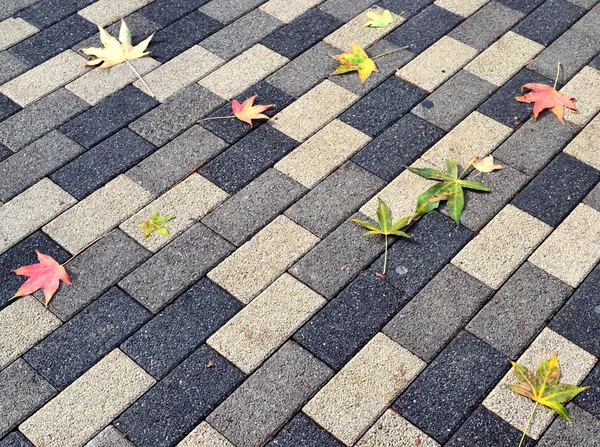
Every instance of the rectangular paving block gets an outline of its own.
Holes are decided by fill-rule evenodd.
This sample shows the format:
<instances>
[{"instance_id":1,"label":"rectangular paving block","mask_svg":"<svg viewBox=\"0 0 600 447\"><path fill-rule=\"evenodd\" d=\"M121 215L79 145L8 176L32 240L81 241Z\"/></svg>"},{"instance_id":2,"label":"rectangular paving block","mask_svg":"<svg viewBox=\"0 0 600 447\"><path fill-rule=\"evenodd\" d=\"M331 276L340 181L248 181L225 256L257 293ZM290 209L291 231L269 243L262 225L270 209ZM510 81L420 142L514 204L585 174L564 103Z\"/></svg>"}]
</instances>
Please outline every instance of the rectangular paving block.
<instances>
[{"instance_id":1,"label":"rectangular paving block","mask_svg":"<svg viewBox=\"0 0 600 447\"><path fill-rule=\"evenodd\" d=\"M574 400L576 404L590 413L597 417L600 413L600 394L598 386L600 382L600 365L598 362L596 365L581 384L583 386L589 386L590 388L583 394L578 395Z\"/></svg>"},{"instance_id":2,"label":"rectangular paving block","mask_svg":"<svg viewBox=\"0 0 600 447\"><path fill-rule=\"evenodd\" d=\"M538 43L517 34L511 31L509 31L471 62L465 66L465 70L497 86L501 86L513 76L540 52L544 50L544 46Z\"/></svg>"},{"instance_id":3,"label":"rectangular paving block","mask_svg":"<svg viewBox=\"0 0 600 447\"><path fill-rule=\"evenodd\" d=\"M439 447L440 445L393 410L388 409L383 414L360 439L355 446L360 447L371 447L386 446L409 447L416 445L424 447Z\"/></svg>"},{"instance_id":4,"label":"rectangular paving block","mask_svg":"<svg viewBox=\"0 0 600 447\"><path fill-rule=\"evenodd\" d=\"M92 438L156 382L130 359L116 348L52 400L19 426L20 431L36 444L51 447L81 446ZM47 423L48 419L55 421L54 425Z\"/></svg>"},{"instance_id":5,"label":"rectangular paving block","mask_svg":"<svg viewBox=\"0 0 600 447\"><path fill-rule=\"evenodd\" d=\"M358 15L363 11L372 6L377 0L326 0L318 9L322 10L346 22Z\"/></svg>"},{"instance_id":6,"label":"rectangular paving block","mask_svg":"<svg viewBox=\"0 0 600 447\"><path fill-rule=\"evenodd\" d=\"M204 4L208 2L208 0L154 0L139 10L139 13L151 20L163 26L166 26L180 18L194 11Z\"/></svg>"},{"instance_id":7,"label":"rectangular paving block","mask_svg":"<svg viewBox=\"0 0 600 447\"><path fill-rule=\"evenodd\" d=\"M600 260L600 240L598 236L597 229L600 222L600 212L584 204L579 204L533 254L528 260L542 269L573 287L577 287Z\"/></svg>"},{"instance_id":8,"label":"rectangular paving block","mask_svg":"<svg viewBox=\"0 0 600 447\"><path fill-rule=\"evenodd\" d=\"M300 412L284 426L273 439L266 444L267 447L293 447L304 444L308 446L331 447L341 447L344 445L325 430L317 425L314 421Z\"/></svg>"},{"instance_id":9,"label":"rectangular paving block","mask_svg":"<svg viewBox=\"0 0 600 447\"><path fill-rule=\"evenodd\" d=\"M25 237L32 233L74 205L77 201L70 195L46 177L0 207L0 254Z\"/></svg>"},{"instance_id":10,"label":"rectangular paving block","mask_svg":"<svg viewBox=\"0 0 600 447\"><path fill-rule=\"evenodd\" d=\"M183 181L149 204L120 225L120 229L129 235L141 245L148 250L155 253L204 216L211 210L230 196L226 193L195 172ZM165 225L170 234L170 238L155 232L146 237L142 223L147 222L157 211L162 216L176 216Z\"/></svg>"},{"instance_id":11,"label":"rectangular paving block","mask_svg":"<svg viewBox=\"0 0 600 447\"><path fill-rule=\"evenodd\" d=\"M228 398L208 416L207 422L239 447L249 447L263 444L296 413L305 402L331 377L332 373L329 368L295 343L289 341L284 345L251 376Z\"/></svg>"},{"instance_id":12,"label":"rectangular paving block","mask_svg":"<svg viewBox=\"0 0 600 447\"><path fill-rule=\"evenodd\" d=\"M182 440L176 447L236 447L230 443L227 439L211 426L207 422L203 421Z\"/></svg>"},{"instance_id":13,"label":"rectangular paving block","mask_svg":"<svg viewBox=\"0 0 600 447\"><path fill-rule=\"evenodd\" d=\"M585 100L577 102L577 113L567 109L565 112L565 119L579 126L585 126L600 110L600 71L588 66L586 66L559 91L563 94L569 95L574 97L585 98Z\"/></svg>"},{"instance_id":14,"label":"rectangular paving block","mask_svg":"<svg viewBox=\"0 0 600 447\"><path fill-rule=\"evenodd\" d=\"M271 168L233 196L219 207L207 215L202 221L206 225L237 246L241 245L305 193L306 189L288 177Z\"/></svg>"},{"instance_id":15,"label":"rectangular paving block","mask_svg":"<svg viewBox=\"0 0 600 447\"><path fill-rule=\"evenodd\" d=\"M208 273L208 277L226 290L243 303L247 304L269 285L295 262L319 242L318 238L284 216L279 216L247 242L239 248L229 257Z\"/></svg>"},{"instance_id":16,"label":"rectangular paving block","mask_svg":"<svg viewBox=\"0 0 600 447\"><path fill-rule=\"evenodd\" d=\"M599 114L585 126L581 132L575 136L567 146L562 151L593 167L598 170L600 170L600 162L594 150L594 141L596 140L596 136L600 133L600 114Z\"/></svg>"},{"instance_id":17,"label":"rectangular paving block","mask_svg":"<svg viewBox=\"0 0 600 447\"><path fill-rule=\"evenodd\" d=\"M371 140L371 138L342 121L335 119L274 165L275 169L287 175L310 190L326 177L336 168L347 160ZM343 140L344 144L339 143Z\"/></svg>"},{"instance_id":18,"label":"rectangular paving block","mask_svg":"<svg viewBox=\"0 0 600 447\"><path fill-rule=\"evenodd\" d=\"M378 4L380 7L388 9L393 12L397 14L401 14L407 19L412 17L422 10L425 7L432 3L432 0L381 0Z\"/></svg>"},{"instance_id":19,"label":"rectangular paving block","mask_svg":"<svg viewBox=\"0 0 600 447\"><path fill-rule=\"evenodd\" d=\"M8 97L0 93L0 120L3 120L12 115L13 115L23 109L19 105Z\"/></svg>"},{"instance_id":20,"label":"rectangular paving block","mask_svg":"<svg viewBox=\"0 0 600 447\"><path fill-rule=\"evenodd\" d=\"M251 373L268 357L274 352L321 307L325 304L326 300L288 274L284 273L235 316L225 324L207 340L207 344L214 349L247 374Z\"/></svg>"},{"instance_id":21,"label":"rectangular paving block","mask_svg":"<svg viewBox=\"0 0 600 447\"><path fill-rule=\"evenodd\" d=\"M91 0L79 0L71 2L62 2L58 0L52 0L45 2L36 4L22 11L17 14L40 29L46 28L51 25L77 12L78 9L85 7L94 2Z\"/></svg>"},{"instance_id":22,"label":"rectangular paving block","mask_svg":"<svg viewBox=\"0 0 600 447\"><path fill-rule=\"evenodd\" d=\"M600 211L600 184L599 184L584 198L583 203L584 203L597 210Z\"/></svg>"},{"instance_id":23,"label":"rectangular paving block","mask_svg":"<svg viewBox=\"0 0 600 447\"><path fill-rule=\"evenodd\" d=\"M45 232L70 252L75 253L94 240L118 225L139 209L152 200L152 194L125 176L121 175L90 195L73 207L43 227Z\"/></svg>"},{"instance_id":24,"label":"rectangular paving block","mask_svg":"<svg viewBox=\"0 0 600 447\"><path fill-rule=\"evenodd\" d=\"M454 13L463 17L468 17L470 16L490 1L488 0L436 0L435 3L438 6Z\"/></svg>"},{"instance_id":25,"label":"rectangular paving block","mask_svg":"<svg viewBox=\"0 0 600 447\"><path fill-rule=\"evenodd\" d=\"M125 438L125 435L118 430L113 426L109 425L84 446L87 447L106 447L110 446L115 447L133 447L133 444Z\"/></svg>"},{"instance_id":26,"label":"rectangular paving block","mask_svg":"<svg viewBox=\"0 0 600 447\"><path fill-rule=\"evenodd\" d=\"M34 447L19 431L14 431L0 441L0 447Z\"/></svg>"},{"instance_id":27,"label":"rectangular paving block","mask_svg":"<svg viewBox=\"0 0 600 447\"><path fill-rule=\"evenodd\" d=\"M224 24L227 24L232 22L239 17L254 9L266 0L212 0L200 7L200 11Z\"/></svg>"},{"instance_id":28,"label":"rectangular paving block","mask_svg":"<svg viewBox=\"0 0 600 447\"><path fill-rule=\"evenodd\" d=\"M453 264L492 288L497 290L548 235L552 231L551 227L523 211L509 204L500 211L481 231L471 242L452 259Z\"/></svg>"},{"instance_id":29,"label":"rectangular paving block","mask_svg":"<svg viewBox=\"0 0 600 447\"><path fill-rule=\"evenodd\" d=\"M575 385L579 384L592 369L597 360L595 357L558 334L545 327L530 346L519 358L517 362L535 373L541 364L557 353L561 372L560 382ZM518 383L512 370L509 370L484 400L483 405L491 411L519 430L523 431L531 409L531 400L523 396L518 395L508 388L507 385ZM532 439L538 439L545 429L550 425L555 415L553 411L540 405L531 421L528 434Z\"/></svg>"},{"instance_id":30,"label":"rectangular paving block","mask_svg":"<svg viewBox=\"0 0 600 447\"><path fill-rule=\"evenodd\" d=\"M0 50L5 50L15 44L38 32L38 28L29 22L20 17L12 17L0 22Z\"/></svg>"},{"instance_id":31,"label":"rectangular paving block","mask_svg":"<svg viewBox=\"0 0 600 447\"><path fill-rule=\"evenodd\" d=\"M157 378L163 378L233 316L242 309L242 305L228 293L204 277L163 310L121 345L120 349L152 375Z\"/></svg>"},{"instance_id":32,"label":"rectangular paving block","mask_svg":"<svg viewBox=\"0 0 600 447\"><path fill-rule=\"evenodd\" d=\"M98 1L78 11L78 14L94 24L104 27L130 14L151 2L153 0L98 0Z\"/></svg>"},{"instance_id":33,"label":"rectangular paving block","mask_svg":"<svg viewBox=\"0 0 600 447\"><path fill-rule=\"evenodd\" d=\"M283 22L287 23L291 22L304 13L323 2L323 0L301 0L291 3L285 0L270 0L260 5L259 9Z\"/></svg>"},{"instance_id":34,"label":"rectangular paving block","mask_svg":"<svg viewBox=\"0 0 600 447\"><path fill-rule=\"evenodd\" d=\"M226 241L202 224L197 223L162 249L121 281L118 285L152 312L158 311L233 251L233 247ZM184 250L194 252L193 256L180 256Z\"/></svg>"},{"instance_id":35,"label":"rectangular paving block","mask_svg":"<svg viewBox=\"0 0 600 447\"><path fill-rule=\"evenodd\" d=\"M574 404L568 404L567 409L572 419L576 424L570 423L560 418L555 419L548 429L540 439L538 446L543 447L567 447L573 445L592 445L600 436L600 420Z\"/></svg>"},{"instance_id":36,"label":"rectangular paving block","mask_svg":"<svg viewBox=\"0 0 600 447\"><path fill-rule=\"evenodd\" d=\"M528 14L537 8L541 4L546 0L496 0L501 3L516 10L520 11L525 14Z\"/></svg>"},{"instance_id":37,"label":"rectangular paving block","mask_svg":"<svg viewBox=\"0 0 600 447\"><path fill-rule=\"evenodd\" d=\"M0 437L4 437L10 431L54 396L58 392L40 375L26 362L22 359L18 359L0 373L0 406L3 416L0 422Z\"/></svg>"},{"instance_id":38,"label":"rectangular paving block","mask_svg":"<svg viewBox=\"0 0 600 447\"><path fill-rule=\"evenodd\" d=\"M304 406L303 411L331 433L347 445L353 445L360 437L379 417L391 403L425 367L425 363L385 335L378 333L371 341Z\"/></svg>"}]
</instances>

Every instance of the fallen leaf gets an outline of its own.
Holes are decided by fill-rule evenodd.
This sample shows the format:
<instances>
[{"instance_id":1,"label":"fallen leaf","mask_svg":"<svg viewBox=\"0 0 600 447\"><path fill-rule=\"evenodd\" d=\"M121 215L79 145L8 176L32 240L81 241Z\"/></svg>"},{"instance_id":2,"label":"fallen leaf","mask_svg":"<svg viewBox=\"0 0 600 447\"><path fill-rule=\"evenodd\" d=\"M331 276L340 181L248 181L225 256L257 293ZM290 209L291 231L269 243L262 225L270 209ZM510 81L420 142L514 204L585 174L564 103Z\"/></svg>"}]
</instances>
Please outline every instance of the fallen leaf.
<instances>
[{"instance_id":1,"label":"fallen leaf","mask_svg":"<svg viewBox=\"0 0 600 447\"><path fill-rule=\"evenodd\" d=\"M43 290L46 308L58 289L60 281L70 285L72 284L64 266L60 264L50 256L43 254L36 250L39 263L21 267L12 271L17 275L30 277L23 285L22 285L11 299L24 296L29 295L42 288Z\"/></svg>"},{"instance_id":2,"label":"fallen leaf","mask_svg":"<svg viewBox=\"0 0 600 447\"><path fill-rule=\"evenodd\" d=\"M99 66L106 69L119 64L125 61L134 60L147 55L151 53L145 51L153 36L153 34L135 46L132 46L130 30L122 18L119 36L119 40L113 37L105 30L99 26L100 37L103 48L94 48L94 47L82 49L85 54L97 57L97 59L87 62L85 66Z\"/></svg>"},{"instance_id":3,"label":"fallen leaf","mask_svg":"<svg viewBox=\"0 0 600 447\"><path fill-rule=\"evenodd\" d=\"M266 105L254 105L254 101L258 95L255 95L245 100L241 105L235 98L232 102L232 110L235 116L240 120L247 123L252 127L253 126L252 119L269 119L269 117L262 113L266 110L275 106L274 104Z\"/></svg>"},{"instance_id":4,"label":"fallen leaf","mask_svg":"<svg viewBox=\"0 0 600 447\"><path fill-rule=\"evenodd\" d=\"M370 20L365 23L364 27L383 28L393 23L394 19L390 11L389 10L385 10L380 14L373 11L368 11L364 14Z\"/></svg>"},{"instance_id":5,"label":"fallen leaf","mask_svg":"<svg viewBox=\"0 0 600 447\"><path fill-rule=\"evenodd\" d=\"M524 366L512 361L515 377L521 383L508 385L511 390L553 410L564 419L571 422L567 409L562 405L590 387L580 387L568 384L559 384L560 374L560 369L557 354L554 354L551 358L545 361L539 368L535 376Z\"/></svg>"},{"instance_id":6,"label":"fallen leaf","mask_svg":"<svg viewBox=\"0 0 600 447\"><path fill-rule=\"evenodd\" d=\"M560 122L564 124L563 115L564 117L564 106L576 112L577 109L573 102L575 98L559 92L551 86L545 84L533 83L529 83L521 86L521 91L528 89L530 91L524 95L515 97L516 101L527 103L534 103L533 114L535 120L541 112L546 109L551 109Z\"/></svg>"},{"instance_id":7,"label":"fallen leaf","mask_svg":"<svg viewBox=\"0 0 600 447\"><path fill-rule=\"evenodd\" d=\"M145 229L144 240L151 235L154 231L164 236L170 236L168 229L164 225L165 223L175 218L177 216L160 216L158 212L155 212L149 220L139 225Z\"/></svg>"},{"instance_id":8,"label":"fallen leaf","mask_svg":"<svg viewBox=\"0 0 600 447\"><path fill-rule=\"evenodd\" d=\"M354 71L358 71L359 78L363 84L372 72L379 72L374 62L358 44L352 44L352 52L340 54L342 55L332 56L342 64L330 75L339 75Z\"/></svg>"},{"instance_id":9,"label":"fallen leaf","mask_svg":"<svg viewBox=\"0 0 600 447\"><path fill-rule=\"evenodd\" d=\"M206 367L209 368L215 367L214 366L214 362L211 360L210 359Z\"/></svg>"},{"instance_id":10,"label":"fallen leaf","mask_svg":"<svg viewBox=\"0 0 600 447\"><path fill-rule=\"evenodd\" d=\"M497 170L503 169L504 167L503 165L495 164L494 162L493 155L489 155L481 159L479 156L474 156L473 161L472 159L471 165L477 170L484 173L488 173Z\"/></svg>"}]
</instances>

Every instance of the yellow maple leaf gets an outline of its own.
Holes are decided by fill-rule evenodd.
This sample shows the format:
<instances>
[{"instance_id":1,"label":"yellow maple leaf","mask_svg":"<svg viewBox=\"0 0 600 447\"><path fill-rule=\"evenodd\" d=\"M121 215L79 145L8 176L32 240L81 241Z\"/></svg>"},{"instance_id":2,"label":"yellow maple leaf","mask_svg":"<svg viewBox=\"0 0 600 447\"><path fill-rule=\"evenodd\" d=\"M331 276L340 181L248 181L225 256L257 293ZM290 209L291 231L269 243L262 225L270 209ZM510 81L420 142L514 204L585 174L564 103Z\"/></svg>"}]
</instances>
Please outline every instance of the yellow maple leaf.
<instances>
[{"instance_id":1,"label":"yellow maple leaf","mask_svg":"<svg viewBox=\"0 0 600 447\"><path fill-rule=\"evenodd\" d=\"M366 53L363 48L356 44L352 44L352 48L351 52L341 54L333 57L340 62L341 65L331 74L336 75L342 74L354 71L358 71L359 78L363 84L372 72L379 72L374 62Z\"/></svg>"}]
</instances>

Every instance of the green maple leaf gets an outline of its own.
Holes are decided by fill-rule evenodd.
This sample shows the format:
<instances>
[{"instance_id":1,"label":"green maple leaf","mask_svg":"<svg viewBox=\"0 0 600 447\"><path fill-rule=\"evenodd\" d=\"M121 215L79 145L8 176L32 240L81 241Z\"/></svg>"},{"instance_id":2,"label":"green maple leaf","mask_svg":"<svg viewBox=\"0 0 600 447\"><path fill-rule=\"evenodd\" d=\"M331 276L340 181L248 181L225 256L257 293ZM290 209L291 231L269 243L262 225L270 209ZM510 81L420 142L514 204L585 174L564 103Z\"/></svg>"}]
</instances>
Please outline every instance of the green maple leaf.
<instances>
[{"instance_id":1,"label":"green maple leaf","mask_svg":"<svg viewBox=\"0 0 600 447\"><path fill-rule=\"evenodd\" d=\"M453 220L458 224L464 207L464 195L463 188L486 192L491 191L486 186L478 182L462 179L466 171L466 169L459 177L458 172L458 167L454 160L448 158L446 162L448 170L448 173L429 168L425 168L405 167L412 172L425 178L440 181L441 183L436 184L420 195L417 202L416 211L416 216L420 217L439 207L440 201L447 201L450 215Z\"/></svg>"},{"instance_id":2,"label":"green maple leaf","mask_svg":"<svg viewBox=\"0 0 600 447\"><path fill-rule=\"evenodd\" d=\"M369 11L365 13L369 21L363 26L368 27L380 28L385 27L393 23L394 19L390 11L389 10L385 10L380 14L373 11Z\"/></svg>"},{"instance_id":3,"label":"green maple leaf","mask_svg":"<svg viewBox=\"0 0 600 447\"><path fill-rule=\"evenodd\" d=\"M344 53L333 57L340 62L341 65L330 75L339 75L354 71L357 71L362 84L373 72L377 72L378 70L373 60L366 53L363 48L356 44L352 44L352 48L351 52Z\"/></svg>"},{"instance_id":4,"label":"green maple leaf","mask_svg":"<svg viewBox=\"0 0 600 447\"><path fill-rule=\"evenodd\" d=\"M390 208L380 199L378 197L379 205L376 213L378 220L378 227L367 221L354 218L350 219L353 222L369 230L363 234L366 235L385 235L385 249L383 274L385 275L386 271L387 262L388 236L397 236L411 238L408 234L401 230L410 224L413 220L413 216L406 216L399 219L394 223L392 223L392 217Z\"/></svg>"},{"instance_id":5,"label":"green maple leaf","mask_svg":"<svg viewBox=\"0 0 600 447\"><path fill-rule=\"evenodd\" d=\"M170 236L168 229L164 225L165 223L175 218L177 216L160 216L158 212L155 212L149 220L139 225L145 229L144 239L150 236L154 231L164 236Z\"/></svg>"}]
</instances>

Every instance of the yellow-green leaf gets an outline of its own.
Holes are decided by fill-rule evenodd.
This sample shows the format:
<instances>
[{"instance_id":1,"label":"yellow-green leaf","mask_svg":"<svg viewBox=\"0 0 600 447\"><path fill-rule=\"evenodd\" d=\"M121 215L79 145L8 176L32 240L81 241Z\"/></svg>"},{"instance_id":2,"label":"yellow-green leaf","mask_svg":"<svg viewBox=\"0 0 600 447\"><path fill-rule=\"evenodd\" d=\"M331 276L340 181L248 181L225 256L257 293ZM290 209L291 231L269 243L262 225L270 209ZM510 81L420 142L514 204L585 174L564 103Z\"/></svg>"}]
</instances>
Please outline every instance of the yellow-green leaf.
<instances>
[{"instance_id":1,"label":"yellow-green leaf","mask_svg":"<svg viewBox=\"0 0 600 447\"><path fill-rule=\"evenodd\" d=\"M356 44L352 44L352 48L351 52L341 54L333 57L340 62L341 65L331 74L334 75L339 75L354 71L358 71L359 78L363 84L371 73L379 71L378 70L374 62L366 53L363 48Z\"/></svg>"},{"instance_id":2,"label":"yellow-green leaf","mask_svg":"<svg viewBox=\"0 0 600 447\"><path fill-rule=\"evenodd\" d=\"M149 237L154 231L164 236L170 236L168 229L164 225L165 223L175 218L175 216L162 216L156 211L149 220L139 225L145 229L144 238Z\"/></svg>"},{"instance_id":3,"label":"yellow-green leaf","mask_svg":"<svg viewBox=\"0 0 600 447\"><path fill-rule=\"evenodd\" d=\"M374 11L369 11L365 13L366 17L369 19L364 26L367 27L382 28L387 26L394 22L394 18L389 10L384 10L380 15Z\"/></svg>"}]
</instances>

